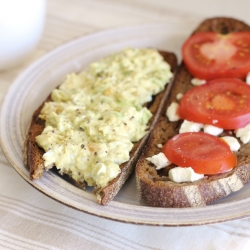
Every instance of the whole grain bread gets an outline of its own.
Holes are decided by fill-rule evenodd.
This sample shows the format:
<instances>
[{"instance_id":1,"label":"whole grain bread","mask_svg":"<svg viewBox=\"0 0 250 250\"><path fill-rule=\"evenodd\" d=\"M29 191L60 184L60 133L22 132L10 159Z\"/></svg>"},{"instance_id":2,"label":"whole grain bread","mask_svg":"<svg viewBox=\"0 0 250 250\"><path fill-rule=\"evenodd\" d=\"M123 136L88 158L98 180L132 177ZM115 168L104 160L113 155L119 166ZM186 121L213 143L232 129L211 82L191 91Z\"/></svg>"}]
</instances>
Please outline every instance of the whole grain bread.
<instances>
[{"instance_id":1,"label":"whole grain bread","mask_svg":"<svg viewBox=\"0 0 250 250\"><path fill-rule=\"evenodd\" d=\"M250 179L250 143L246 144L241 144L240 150L236 153L238 160L237 166L229 172L221 174L209 176L195 182L177 183L172 182L168 177L168 171L172 166L166 167L165 169L157 171L153 164L145 159L159 153L162 150L156 145L160 144L164 145L171 137L178 133L182 121L170 122L164 114L159 119L156 125L150 134L148 143L145 146L136 166L136 177L137 187L141 197L144 200L150 205L160 207L192 207L205 206L210 203L228 195L232 192L240 190ZM212 18L206 20L200 24L194 32L195 33L208 31L212 31L225 34L237 31L250 31L250 27L242 21L230 18ZM164 113L171 102L176 101L176 94L183 93L194 87L191 83L192 76L182 62L176 74L172 89L164 109ZM224 133L226 134L231 132Z\"/></svg>"},{"instance_id":2,"label":"whole grain bread","mask_svg":"<svg viewBox=\"0 0 250 250\"><path fill-rule=\"evenodd\" d=\"M149 129L147 134L139 141L135 143L133 148L130 153L130 160L124 163L120 166L121 172L116 178L111 181L106 187L102 188L95 188L93 191L97 198L97 200L100 204L105 205L113 199L119 191L127 179L134 170L137 161L141 153L143 147L147 140L149 134L151 130L154 126L156 122L158 117L160 116L171 87L172 81L167 84L164 90L154 97L152 101L146 104L149 109L153 115L149 122ZM42 177L45 171L47 171L54 166L45 166L42 156L44 154L44 150L38 147L35 141L36 136L42 133L45 126L45 121L39 118L40 111L43 108L44 102L33 114L26 138L24 145L24 162L27 167L30 171L30 179L38 179ZM175 72L177 68L177 59L174 53L163 51L159 51L163 57L165 61L169 63L172 72ZM81 188L84 188L84 183L75 182L76 185ZM51 100L50 96L45 100L47 101Z\"/></svg>"}]
</instances>

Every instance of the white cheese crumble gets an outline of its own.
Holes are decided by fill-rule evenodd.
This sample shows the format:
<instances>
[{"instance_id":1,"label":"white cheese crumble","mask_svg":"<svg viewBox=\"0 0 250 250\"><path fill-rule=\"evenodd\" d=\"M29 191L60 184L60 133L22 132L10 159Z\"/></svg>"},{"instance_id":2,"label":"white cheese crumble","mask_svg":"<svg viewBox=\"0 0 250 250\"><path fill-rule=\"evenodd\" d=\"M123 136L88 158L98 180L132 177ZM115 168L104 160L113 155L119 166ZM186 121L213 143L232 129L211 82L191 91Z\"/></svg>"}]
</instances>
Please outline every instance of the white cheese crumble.
<instances>
[{"instance_id":1,"label":"white cheese crumble","mask_svg":"<svg viewBox=\"0 0 250 250\"><path fill-rule=\"evenodd\" d=\"M187 120L186 121L185 119L181 125L180 130L179 128L179 133L192 132L198 132L203 128L203 124L199 123L192 122Z\"/></svg>"},{"instance_id":2,"label":"white cheese crumble","mask_svg":"<svg viewBox=\"0 0 250 250\"><path fill-rule=\"evenodd\" d=\"M220 138L223 139L229 146L232 152L233 151L238 151L240 148L240 144L236 138L231 136L225 136Z\"/></svg>"},{"instance_id":3,"label":"white cheese crumble","mask_svg":"<svg viewBox=\"0 0 250 250\"><path fill-rule=\"evenodd\" d=\"M223 129L209 124L205 124L203 129L205 133L210 134L216 136L217 136L223 132Z\"/></svg>"},{"instance_id":4,"label":"white cheese crumble","mask_svg":"<svg viewBox=\"0 0 250 250\"><path fill-rule=\"evenodd\" d=\"M178 93L176 96L177 101L178 100L181 100L182 96L183 98L183 93Z\"/></svg>"},{"instance_id":5,"label":"white cheese crumble","mask_svg":"<svg viewBox=\"0 0 250 250\"><path fill-rule=\"evenodd\" d=\"M159 148L162 148L164 146L161 144L157 144L158 149Z\"/></svg>"},{"instance_id":6,"label":"white cheese crumble","mask_svg":"<svg viewBox=\"0 0 250 250\"><path fill-rule=\"evenodd\" d=\"M146 160L150 161L152 163L156 166L156 170L158 170L167 166L171 164L171 163L167 158L164 153L160 152L159 154L155 155L154 155L151 157L146 158Z\"/></svg>"},{"instance_id":7,"label":"white cheese crumble","mask_svg":"<svg viewBox=\"0 0 250 250\"><path fill-rule=\"evenodd\" d=\"M175 167L169 171L169 177L171 181L179 183L180 182L192 182L200 179L204 177L204 175L195 173L194 170L190 167L186 168L182 167ZM146 160L150 161L152 163L156 166L156 170L158 170L166 167L170 165L171 163L167 158L164 153L160 152L160 153L151 157L146 158Z\"/></svg>"},{"instance_id":8,"label":"white cheese crumble","mask_svg":"<svg viewBox=\"0 0 250 250\"><path fill-rule=\"evenodd\" d=\"M175 167L169 171L169 177L171 181L179 183L182 182L193 182L197 180L202 179L204 176L204 174L199 174L195 173L193 169L190 167Z\"/></svg>"},{"instance_id":9,"label":"white cheese crumble","mask_svg":"<svg viewBox=\"0 0 250 250\"><path fill-rule=\"evenodd\" d=\"M171 122L178 121L180 118L177 112L179 105L178 103L174 102L173 101L167 109L166 114L166 115Z\"/></svg>"},{"instance_id":10,"label":"white cheese crumble","mask_svg":"<svg viewBox=\"0 0 250 250\"><path fill-rule=\"evenodd\" d=\"M206 83L206 80L198 79L199 78L194 78L191 80L191 84L195 85L193 86L198 86L202 85Z\"/></svg>"},{"instance_id":11,"label":"white cheese crumble","mask_svg":"<svg viewBox=\"0 0 250 250\"><path fill-rule=\"evenodd\" d=\"M241 128L235 130L236 136L236 137L240 138L241 141L245 144L249 142L250 140L250 123L248 123L245 127Z\"/></svg>"}]
</instances>

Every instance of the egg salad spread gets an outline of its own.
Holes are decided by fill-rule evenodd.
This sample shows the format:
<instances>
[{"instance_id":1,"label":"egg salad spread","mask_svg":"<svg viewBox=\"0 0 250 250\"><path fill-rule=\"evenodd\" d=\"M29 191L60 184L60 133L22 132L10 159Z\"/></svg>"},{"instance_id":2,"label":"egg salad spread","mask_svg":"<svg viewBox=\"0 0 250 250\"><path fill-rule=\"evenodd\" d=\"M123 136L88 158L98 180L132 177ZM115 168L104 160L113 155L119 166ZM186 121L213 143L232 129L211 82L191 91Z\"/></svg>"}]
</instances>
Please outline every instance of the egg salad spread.
<instances>
[{"instance_id":1,"label":"egg salad spread","mask_svg":"<svg viewBox=\"0 0 250 250\"><path fill-rule=\"evenodd\" d=\"M53 90L51 96L52 101L45 103L39 117L46 121L45 127L41 135L36 137L37 144L45 150L43 157L46 166L55 165L61 173L67 173L78 182L86 181L89 186L104 187L121 172L119 165L129 160L129 153L133 147L133 143L141 139L147 132L147 124L152 114L143 104L152 100L152 96L163 90L165 85L172 76L170 67L156 50L127 48L96 62L92 63L88 69L77 74L73 73L67 75L66 79L58 88Z\"/></svg>"}]
</instances>

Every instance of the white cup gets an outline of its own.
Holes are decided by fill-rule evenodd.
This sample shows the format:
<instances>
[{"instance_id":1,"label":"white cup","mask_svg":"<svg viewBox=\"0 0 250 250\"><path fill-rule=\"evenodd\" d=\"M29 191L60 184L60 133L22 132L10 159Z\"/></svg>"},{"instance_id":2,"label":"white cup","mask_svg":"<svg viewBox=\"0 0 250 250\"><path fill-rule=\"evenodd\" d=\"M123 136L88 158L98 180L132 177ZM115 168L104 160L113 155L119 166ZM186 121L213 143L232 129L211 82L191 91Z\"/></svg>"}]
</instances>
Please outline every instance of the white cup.
<instances>
[{"instance_id":1,"label":"white cup","mask_svg":"<svg viewBox=\"0 0 250 250\"><path fill-rule=\"evenodd\" d=\"M46 0L0 0L0 70L5 70L15 66L22 62L23 60L27 59L35 48L41 37L43 31L46 13Z\"/></svg>"}]
</instances>

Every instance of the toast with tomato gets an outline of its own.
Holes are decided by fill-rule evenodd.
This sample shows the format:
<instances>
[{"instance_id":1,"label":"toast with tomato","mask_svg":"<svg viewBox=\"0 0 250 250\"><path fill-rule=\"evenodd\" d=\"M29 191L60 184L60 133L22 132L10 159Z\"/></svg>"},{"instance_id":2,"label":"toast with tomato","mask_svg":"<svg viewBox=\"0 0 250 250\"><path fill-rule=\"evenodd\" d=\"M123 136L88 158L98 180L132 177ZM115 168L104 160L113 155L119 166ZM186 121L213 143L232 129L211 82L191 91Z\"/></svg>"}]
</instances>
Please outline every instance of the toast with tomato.
<instances>
[{"instance_id":1,"label":"toast with tomato","mask_svg":"<svg viewBox=\"0 0 250 250\"><path fill-rule=\"evenodd\" d=\"M144 145L145 145L148 135L155 123L163 108L173 80L170 81L163 90L153 97L152 100L144 104L150 111L152 115L147 125L147 132L145 136L138 141L133 143L132 149L129 153L129 161L120 164L120 173L105 186L99 187L93 184L94 188L93 192L96 196L97 200L100 204L105 205L112 200L121 188L127 179L134 170L137 161ZM41 110L43 109L47 102L51 102L51 94L44 103L34 112L24 146L24 160L25 164L30 171L30 179L38 179L42 177L46 171L50 170L55 164L46 165L45 162L46 157L43 157L45 150L38 145L36 138L41 135L45 128L46 122L47 122L46 117L41 117ZM159 51L162 59L160 60L167 62L170 67L171 72L174 73L177 67L177 58L173 53L164 51ZM93 147L89 144L81 142L77 150L81 149L83 153L88 146L89 152L89 158L93 156L94 157L101 153L107 153L107 151L102 152L100 147L100 151L94 151ZM71 172L60 169L54 169L61 174L67 174L74 182L79 187L84 188L86 184L85 181L80 181L74 180ZM72 113L76 115L78 119L85 118L80 114L81 108L80 106L76 109L72 109L68 115L68 117ZM86 129L92 129L92 127L86 125L86 127L78 127L77 133L82 133ZM99 68L98 67L97 81L99 77L104 78ZM104 91L104 95L108 96L112 95L111 91ZM124 122L120 125L126 129L129 124ZM136 117L130 116L128 123L134 121ZM115 115L122 118L118 111L114 111ZM126 75L130 74L131 69L123 73ZM116 131L114 129L108 133L108 136ZM107 116L108 122L111 116L111 112ZM102 175L103 168L98 170ZM64 159L66 152L60 157ZM54 133L54 130L51 130L51 137ZM57 108L56 112L62 112ZM97 119L99 120L105 119L101 117ZM131 50L125 53L132 53ZM92 164L99 164L97 161ZM80 169L77 174L81 174ZM128 65L127 60L124 64ZM114 125L118 127L119 123ZM101 95L99 99L103 99ZM67 107L63 106L63 110ZM51 140L49 136L47 140ZM119 147L119 143L117 143L117 147ZM72 158L72 154L71 152L70 158ZM69 180L67 176L65 180ZM84 163L81 167L84 168ZM91 118L87 121L90 122ZM143 117L138 119L144 119ZM84 157L80 158L84 160Z\"/></svg>"},{"instance_id":2,"label":"toast with tomato","mask_svg":"<svg viewBox=\"0 0 250 250\"><path fill-rule=\"evenodd\" d=\"M250 142L242 142L236 132L250 123L250 87L245 83L247 74L250 70L250 27L242 21L230 18L211 18L202 22L184 44L182 48L183 61L177 71L171 91L165 107L164 114L173 102L178 102L177 95L184 95L179 102L176 115L181 118L171 122L166 115L160 116L136 165L136 177L137 187L141 197L149 205L160 207L177 207L175 208L205 206L210 203L227 196L231 193L240 190L250 179ZM190 132L180 133L181 126L186 119L201 125L207 124L216 126L223 131L218 137L211 135L207 136L204 132ZM190 167L198 174L204 176L194 181L173 181L170 177L170 171L177 166L184 168ZM237 139L240 144L240 149L236 152L232 152L228 144L223 140L224 136L230 136ZM162 152L166 163L163 168L157 168L149 159ZM190 82L195 78L206 80L206 84L196 87Z\"/></svg>"}]
</instances>

